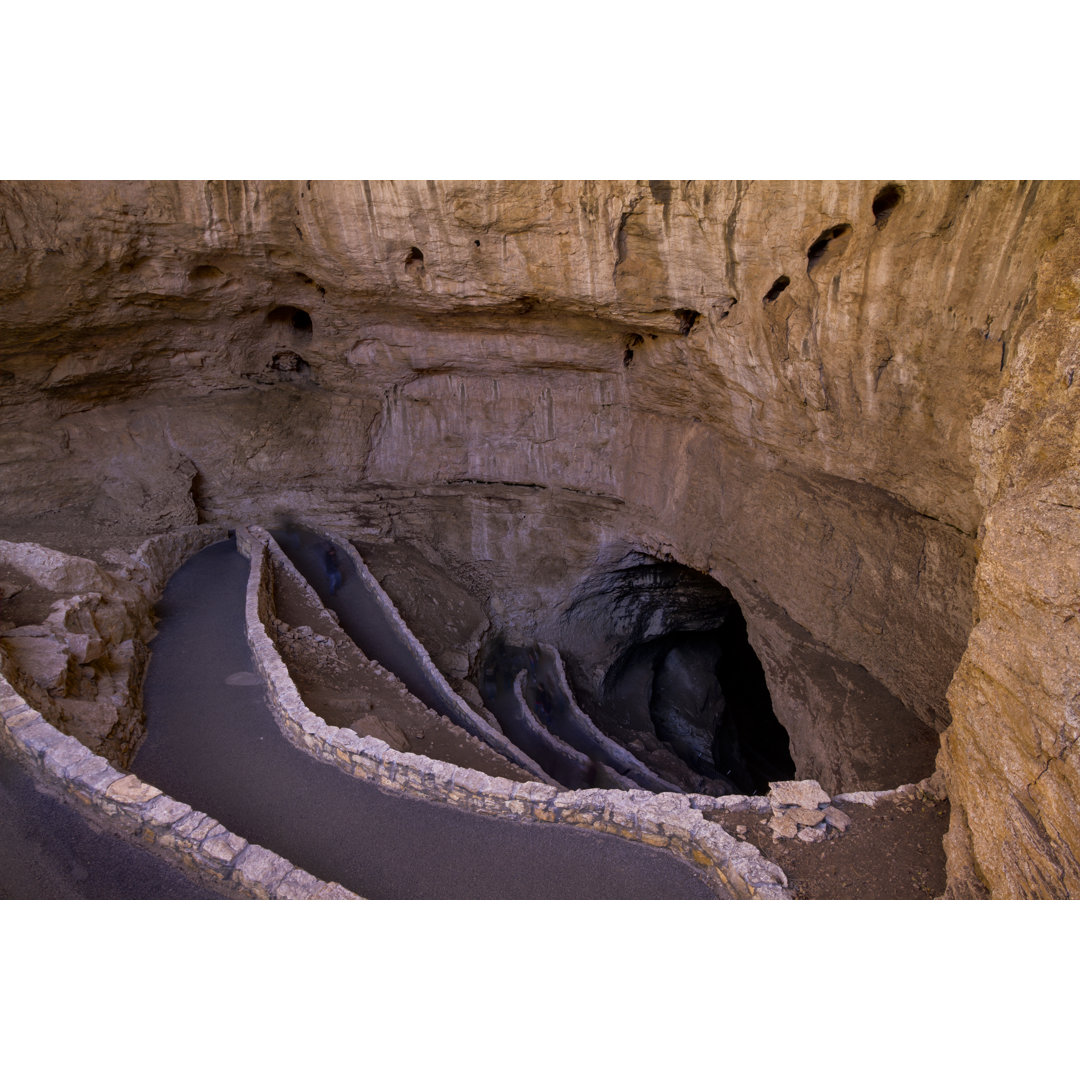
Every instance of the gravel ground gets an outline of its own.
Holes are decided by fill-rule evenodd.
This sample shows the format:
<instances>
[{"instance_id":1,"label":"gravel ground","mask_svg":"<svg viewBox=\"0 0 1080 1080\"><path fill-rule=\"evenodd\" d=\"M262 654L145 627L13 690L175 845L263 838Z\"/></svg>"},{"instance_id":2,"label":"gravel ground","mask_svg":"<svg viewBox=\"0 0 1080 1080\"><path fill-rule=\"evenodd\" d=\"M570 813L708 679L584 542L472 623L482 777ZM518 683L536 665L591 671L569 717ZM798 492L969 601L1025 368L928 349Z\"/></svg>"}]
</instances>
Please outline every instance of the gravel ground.
<instances>
[{"instance_id":1,"label":"gravel ground","mask_svg":"<svg viewBox=\"0 0 1080 1080\"><path fill-rule=\"evenodd\" d=\"M756 845L765 857L783 869L796 899L920 900L941 897L946 885L945 860L942 839L948 826L949 808L948 800L936 801L928 797L900 795L873 807L847 803L839 804L852 823L843 834L830 829L828 838L816 843L784 838L776 839L767 824L769 815L721 812L707 815L735 836Z\"/></svg>"}]
</instances>

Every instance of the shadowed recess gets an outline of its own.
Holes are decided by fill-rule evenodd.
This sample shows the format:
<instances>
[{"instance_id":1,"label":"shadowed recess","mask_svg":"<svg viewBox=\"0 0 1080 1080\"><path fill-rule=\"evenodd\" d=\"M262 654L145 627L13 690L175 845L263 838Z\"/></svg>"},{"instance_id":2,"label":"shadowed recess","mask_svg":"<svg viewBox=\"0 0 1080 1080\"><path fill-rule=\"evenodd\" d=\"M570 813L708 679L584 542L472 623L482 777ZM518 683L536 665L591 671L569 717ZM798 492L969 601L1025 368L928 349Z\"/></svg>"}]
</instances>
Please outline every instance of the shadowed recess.
<instances>
[{"instance_id":1,"label":"shadowed recess","mask_svg":"<svg viewBox=\"0 0 1080 1080\"><path fill-rule=\"evenodd\" d=\"M288 327L298 335L309 337L313 334L313 324L310 314L303 309L287 305L282 305L272 308L266 318L267 324L271 325Z\"/></svg>"}]
</instances>

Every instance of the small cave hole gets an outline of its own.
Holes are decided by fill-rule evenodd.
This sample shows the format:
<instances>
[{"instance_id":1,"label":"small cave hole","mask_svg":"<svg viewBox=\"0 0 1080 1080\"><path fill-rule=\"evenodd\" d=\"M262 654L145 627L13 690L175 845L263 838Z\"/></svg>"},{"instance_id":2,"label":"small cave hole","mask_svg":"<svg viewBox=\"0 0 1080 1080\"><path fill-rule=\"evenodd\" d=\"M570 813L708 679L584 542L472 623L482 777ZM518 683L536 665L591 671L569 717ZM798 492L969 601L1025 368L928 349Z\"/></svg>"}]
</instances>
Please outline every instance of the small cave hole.
<instances>
[{"instance_id":1,"label":"small cave hole","mask_svg":"<svg viewBox=\"0 0 1080 1080\"><path fill-rule=\"evenodd\" d=\"M877 228L883 228L887 222L892 212L902 200L903 190L898 184L890 183L881 188L875 197L872 204L872 210Z\"/></svg>"},{"instance_id":2,"label":"small cave hole","mask_svg":"<svg viewBox=\"0 0 1080 1080\"><path fill-rule=\"evenodd\" d=\"M685 308L675 309L674 314L679 321L679 333L687 337L700 317L700 312L692 309Z\"/></svg>"},{"instance_id":3,"label":"small cave hole","mask_svg":"<svg viewBox=\"0 0 1080 1080\"><path fill-rule=\"evenodd\" d=\"M808 272L821 263L827 254L841 254L845 248L852 229L851 224L843 223L824 230L808 249L807 254L808 261L807 268ZM840 238L844 238L842 243L836 244Z\"/></svg>"},{"instance_id":4,"label":"small cave hole","mask_svg":"<svg viewBox=\"0 0 1080 1080\"><path fill-rule=\"evenodd\" d=\"M763 298L763 303L770 303L776 300L790 284L789 276L781 275L774 282Z\"/></svg>"},{"instance_id":5,"label":"small cave hole","mask_svg":"<svg viewBox=\"0 0 1080 1080\"><path fill-rule=\"evenodd\" d=\"M313 324L310 314L302 309L288 305L281 305L271 309L266 318L267 324L288 327L298 335L310 337L313 332Z\"/></svg>"},{"instance_id":6,"label":"small cave hole","mask_svg":"<svg viewBox=\"0 0 1080 1080\"><path fill-rule=\"evenodd\" d=\"M417 269L423 269L424 263L424 256L422 251L418 247L412 246L405 260L405 264L406 268L413 267Z\"/></svg>"},{"instance_id":7,"label":"small cave hole","mask_svg":"<svg viewBox=\"0 0 1080 1080\"><path fill-rule=\"evenodd\" d=\"M226 275L218 267L207 264L197 266L189 272L188 277L190 282L194 284L210 284L221 280Z\"/></svg>"},{"instance_id":8,"label":"small cave hole","mask_svg":"<svg viewBox=\"0 0 1080 1080\"><path fill-rule=\"evenodd\" d=\"M197 471L191 476L189 492L192 503L196 513L196 524L204 524L207 520L206 510L207 504L206 482L203 474Z\"/></svg>"},{"instance_id":9,"label":"small cave hole","mask_svg":"<svg viewBox=\"0 0 1080 1080\"><path fill-rule=\"evenodd\" d=\"M481 246L481 243L479 239L475 239L474 242L474 246L479 247Z\"/></svg>"},{"instance_id":10,"label":"small cave hole","mask_svg":"<svg viewBox=\"0 0 1080 1080\"><path fill-rule=\"evenodd\" d=\"M634 357L634 353L633 349L628 348L624 351L623 360L623 366L627 368L631 366Z\"/></svg>"}]
</instances>

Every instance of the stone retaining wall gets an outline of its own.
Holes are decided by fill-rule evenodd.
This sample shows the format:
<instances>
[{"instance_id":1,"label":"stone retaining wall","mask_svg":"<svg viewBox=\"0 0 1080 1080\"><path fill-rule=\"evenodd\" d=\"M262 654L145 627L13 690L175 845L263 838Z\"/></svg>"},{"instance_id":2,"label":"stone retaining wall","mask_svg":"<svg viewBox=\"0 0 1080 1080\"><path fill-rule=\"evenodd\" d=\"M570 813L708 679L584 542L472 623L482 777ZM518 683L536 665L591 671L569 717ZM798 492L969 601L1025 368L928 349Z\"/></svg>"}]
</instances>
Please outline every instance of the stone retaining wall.
<instances>
[{"instance_id":1,"label":"stone retaining wall","mask_svg":"<svg viewBox=\"0 0 1080 1080\"><path fill-rule=\"evenodd\" d=\"M576 727L598 750L606 755L611 766L622 770L622 775L638 786L652 790L679 792L678 788L660 777L628 750L616 743L597 727L590 716L579 707L568 680L563 659L558 649L542 642L536 647L552 664L560 691L565 698Z\"/></svg>"},{"instance_id":2,"label":"stone retaining wall","mask_svg":"<svg viewBox=\"0 0 1080 1080\"><path fill-rule=\"evenodd\" d=\"M739 842L692 807L690 795L590 789L567 792L537 781L519 783L417 755L395 751L379 740L327 724L304 704L267 630L272 604L270 566L260 529L237 530L238 547L251 561L245 608L246 631L257 669L265 681L270 706L284 735L299 748L350 773L398 793L451 804L469 811L520 820L525 819L585 827L666 849L696 868L718 896L752 899L789 899L784 873L750 844Z\"/></svg>"},{"instance_id":3,"label":"stone retaining wall","mask_svg":"<svg viewBox=\"0 0 1080 1080\"><path fill-rule=\"evenodd\" d=\"M478 713L454 691L443 674L434 663L423 644L417 639L394 604L369 569L361 556L347 539L335 534L327 533L330 540L345 552L363 585L392 625L400 641L423 670L433 691L437 694L442 713L471 735L478 738L507 758L544 782L558 786L555 780L490 722Z\"/></svg>"},{"instance_id":4,"label":"stone retaining wall","mask_svg":"<svg viewBox=\"0 0 1080 1080\"><path fill-rule=\"evenodd\" d=\"M111 832L118 832L224 891L246 899L360 899L340 885L322 881L269 850L245 840L209 816L162 793L133 774L121 772L74 738L55 729L15 691L5 673L0 672L0 739L34 776L40 785Z\"/></svg>"},{"instance_id":5,"label":"stone retaining wall","mask_svg":"<svg viewBox=\"0 0 1080 1080\"><path fill-rule=\"evenodd\" d=\"M285 576L314 608L325 622L321 629L325 632L338 631L349 649L355 652L357 660L370 671L374 678L392 684L398 695L414 709L422 710L435 721L441 718L439 714L415 697L396 674L365 655L342 628L337 613L325 606L312 585L286 554L271 534L262 530L253 530L267 546L271 569L271 588L264 614L274 621L277 615L274 600L275 590ZM492 754L492 748L462 729L460 733L467 744L475 744L475 748L487 754ZM276 633L270 633L270 639L276 646L280 639ZM250 557L249 545L242 552Z\"/></svg>"},{"instance_id":6,"label":"stone retaining wall","mask_svg":"<svg viewBox=\"0 0 1080 1080\"><path fill-rule=\"evenodd\" d=\"M243 839L212 818L168 796L131 773L123 773L75 739L55 729L15 691L5 674L0 673L0 740L32 773L38 783L112 832L119 832L230 893L248 899L360 899L338 884L324 882L267 849Z\"/></svg>"},{"instance_id":7,"label":"stone retaining wall","mask_svg":"<svg viewBox=\"0 0 1080 1080\"><path fill-rule=\"evenodd\" d=\"M528 742L531 747L542 746L549 756L546 760L550 766L552 758L561 760L566 770L564 776L577 776L583 779L588 776L593 763L589 758L542 725L527 701L525 695L526 671L520 670L513 681L513 703L516 708L517 720L527 737L522 739L522 731L516 733L521 741ZM623 788L634 785L618 784Z\"/></svg>"},{"instance_id":8,"label":"stone retaining wall","mask_svg":"<svg viewBox=\"0 0 1080 1080\"><path fill-rule=\"evenodd\" d=\"M324 882L265 848L248 842L214 819L142 782L136 775L116 768L107 760L49 723L15 688L20 679L9 658L0 652L0 736L6 748L32 773L36 783L110 832L119 833L228 893L248 899L360 899L338 884ZM134 583L145 599L147 613L170 575L197 550L226 537L226 529L206 525L147 540L133 556L115 553L116 578ZM42 549L22 551L7 543L3 553L12 564L26 563L51 588L70 590L94 585L110 593L111 575L88 561Z\"/></svg>"}]
</instances>

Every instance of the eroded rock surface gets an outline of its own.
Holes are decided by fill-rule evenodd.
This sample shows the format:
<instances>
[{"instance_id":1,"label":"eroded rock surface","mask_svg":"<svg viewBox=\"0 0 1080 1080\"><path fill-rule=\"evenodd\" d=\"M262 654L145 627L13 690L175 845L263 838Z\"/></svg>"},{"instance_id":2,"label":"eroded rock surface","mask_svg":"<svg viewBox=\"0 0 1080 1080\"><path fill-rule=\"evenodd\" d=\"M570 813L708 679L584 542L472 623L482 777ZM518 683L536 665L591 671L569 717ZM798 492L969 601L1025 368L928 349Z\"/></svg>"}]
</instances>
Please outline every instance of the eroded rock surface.
<instances>
[{"instance_id":1,"label":"eroded rock surface","mask_svg":"<svg viewBox=\"0 0 1080 1080\"><path fill-rule=\"evenodd\" d=\"M302 183L2 183L0 191L0 536L91 556L194 523L272 522L282 512L360 537L408 542L483 606L483 616L513 644L547 640L570 654L565 616L581 581L634 553L672 560L718 579L739 603L800 777L816 777L830 789L885 787L926 775L940 734L953 818L947 849L955 894L1076 895L1080 889L1077 742L1080 512L1078 310L1080 306L1080 187L1070 183ZM471 645L444 660L459 675ZM44 653L30 663L66 678ZM64 633L85 633L74 610Z\"/></svg>"}]
</instances>

